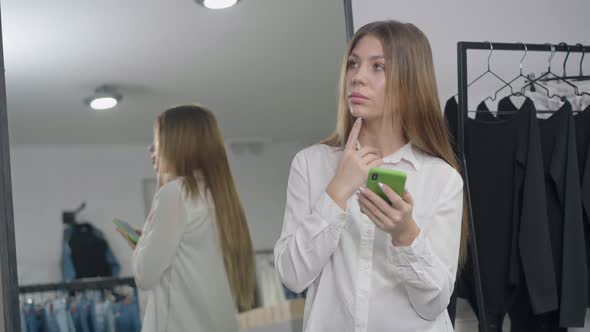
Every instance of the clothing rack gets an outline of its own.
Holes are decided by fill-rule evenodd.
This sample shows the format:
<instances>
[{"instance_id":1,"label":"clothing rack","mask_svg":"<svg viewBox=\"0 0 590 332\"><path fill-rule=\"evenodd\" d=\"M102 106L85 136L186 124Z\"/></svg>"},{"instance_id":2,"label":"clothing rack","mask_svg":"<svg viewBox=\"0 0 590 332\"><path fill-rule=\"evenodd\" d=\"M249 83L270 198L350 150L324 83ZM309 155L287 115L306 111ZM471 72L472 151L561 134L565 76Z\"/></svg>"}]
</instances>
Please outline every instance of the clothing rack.
<instances>
[{"instance_id":1,"label":"clothing rack","mask_svg":"<svg viewBox=\"0 0 590 332\"><path fill-rule=\"evenodd\" d=\"M110 289L119 286L129 286L136 288L135 279L130 277L128 278L92 278L77 280L72 282L58 283L38 284L22 286L19 286L19 294L50 292L53 291L70 291L93 290Z\"/></svg>"},{"instance_id":2,"label":"clothing rack","mask_svg":"<svg viewBox=\"0 0 590 332\"><path fill-rule=\"evenodd\" d=\"M474 231L474 223L472 211L471 199L464 147L465 121L468 115L468 93L467 50L516 51L565 52L579 53L580 52L585 53L590 52L590 46L574 45L568 45L564 43L556 44L501 43L499 42L472 42L462 41L457 43L458 79L458 122L457 153L463 176L468 207L469 236L470 252L473 265L473 269L475 284L475 292L477 301L480 326L480 331L487 332L487 321L485 311L476 242Z\"/></svg>"},{"instance_id":3,"label":"clothing rack","mask_svg":"<svg viewBox=\"0 0 590 332\"><path fill-rule=\"evenodd\" d=\"M255 254L258 255L267 255L274 254L274 250L272 249L258 249L260 250L255 250Z\"/></svg>"}]
</instances>

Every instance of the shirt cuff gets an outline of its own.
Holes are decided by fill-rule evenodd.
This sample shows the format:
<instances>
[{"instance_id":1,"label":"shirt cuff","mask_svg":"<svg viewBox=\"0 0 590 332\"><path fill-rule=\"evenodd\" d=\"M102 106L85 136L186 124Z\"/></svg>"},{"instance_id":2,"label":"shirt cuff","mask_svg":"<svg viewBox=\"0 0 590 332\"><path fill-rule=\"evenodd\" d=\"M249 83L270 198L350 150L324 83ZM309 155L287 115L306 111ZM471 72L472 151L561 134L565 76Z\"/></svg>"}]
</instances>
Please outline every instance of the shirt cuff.
<instances>
[{"instance_id":1,"label":"shirt cuff","mask_svg":"<svg viewBox=\"0 0 590 332\"><path fill-rule=\"evenodd\" d=\"M324 191L319 198L316 204L314 209L318 216L326 222L331 228L335 228L340 229L344 227L347 217L350 214L344 210L334 202L330 196Z\"/></svg>"},{"instance_id":2,"label":"shirt cuff","mask_svg":"<svg viewBox=\"0 0 590 332\"><path fill-rule=\"evenodd\" d=\"M426 246L426 241L424 238L423 231L421 231L416 239L408 246L394 246L391 241L391 236L389 236L390 240L389 247L390 245L391 260L392 264L398 266L410 266L418 262L422 258L423 258Z\"/></svg>"}]
</instances>

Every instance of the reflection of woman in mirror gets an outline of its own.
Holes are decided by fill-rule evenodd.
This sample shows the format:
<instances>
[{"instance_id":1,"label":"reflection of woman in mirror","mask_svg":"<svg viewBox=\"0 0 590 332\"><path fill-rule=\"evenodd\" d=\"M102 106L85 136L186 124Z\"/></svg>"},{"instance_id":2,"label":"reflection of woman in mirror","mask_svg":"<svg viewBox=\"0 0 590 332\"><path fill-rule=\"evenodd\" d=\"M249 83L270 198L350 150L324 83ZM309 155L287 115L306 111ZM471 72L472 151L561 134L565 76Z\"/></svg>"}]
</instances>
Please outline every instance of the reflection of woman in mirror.
<instances>
[{"instance_id":1,"label":"reflection of woman in mirror","mask_svg":"<svg viewBox=\"0 0 590 332\"><path fill-rule=\"evenodd\" d=\"M308 289L304 317L305 331L452 331L452 326L446 309L452 293L459 259L463 254L466 235L462 230L463 186L440 107L430 45L425 35L413 25L387 21L371 23L361 28L349 43L342 68L336 131L324 142L301 151L294 158L288 183L286 209L282 234L275 247L275 263L282 282L295 293ZM391 204L364 186L371 167L400 170L407 174L406 192L400 196L386 185L380 185Z\"/></svg>"},{"instance_id":2,"label":"reflection of woman in mirror","mask_svg":"<svg viewBox=\"0 0 590 332\"><path fill-rule=\"evenodd\" d=\"M150 291L142 331L238 331L237 310L243 311L252 308L254 293L254 262L253 249L245 216L230 170L221 134L216 120L211 112L199 106L181 106L170 109L159 116L155 124L153 156L158 176L158 189L153 202L151 211L133 255L133 270L138 287Z\"/></svg>"}]
</instances>

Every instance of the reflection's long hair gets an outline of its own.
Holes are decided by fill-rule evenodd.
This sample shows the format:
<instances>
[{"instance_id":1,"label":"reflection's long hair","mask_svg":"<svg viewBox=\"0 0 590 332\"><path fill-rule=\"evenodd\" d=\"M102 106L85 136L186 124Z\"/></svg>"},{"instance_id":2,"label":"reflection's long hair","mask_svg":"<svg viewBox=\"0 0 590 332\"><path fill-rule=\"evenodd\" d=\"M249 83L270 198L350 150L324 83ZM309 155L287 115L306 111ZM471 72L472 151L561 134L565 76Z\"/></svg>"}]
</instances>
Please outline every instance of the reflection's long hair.
<instances>
[{"instance_id":1,"label":"reflection's long hair","mask_svg":"<svg viewBox=\"0 0 590 332\"><path fill-rule=\"evenodd\" d=\"M370 35L376 37L382 44L385 60L386 90L384 105L385 111L384 116L392 116L392 124L395 111L400 114L398 118L404 139L411 142L418 148L426 153L441 158L460 172L450 141L447 126L441 111L430 44L422 31L412 24L393 21L380 21L368 24L359 29L350 41L347 48L341 68L339 88L339 99L336 130L321 143L337 147L344 147L348 136L355 120L349 110L346 95L346 77L349 56L359 41L365 36ZM468 231L466 213L466 208L464 208L462 221L460 259L462 263L467 253L467 238Z\"/></svg>"},{"instance_id":2,"label":"reflection's long hair","mask_svg":"<svg viewBox=\"0 0 590 332\"><path fill-rule=\"evenodd\" d=\"M182 178L186 194L194 199L198 198L201 186L209 189L215 208L215 216L221 249L231 290L239 312L252 309L254 299L255 267L253 248L245 215L229 165L221 133L214 115L204 107L192 105L171 108L160 115L155 124L158 137L158 166L172 176Z\"/></svg>"}]
</instances>

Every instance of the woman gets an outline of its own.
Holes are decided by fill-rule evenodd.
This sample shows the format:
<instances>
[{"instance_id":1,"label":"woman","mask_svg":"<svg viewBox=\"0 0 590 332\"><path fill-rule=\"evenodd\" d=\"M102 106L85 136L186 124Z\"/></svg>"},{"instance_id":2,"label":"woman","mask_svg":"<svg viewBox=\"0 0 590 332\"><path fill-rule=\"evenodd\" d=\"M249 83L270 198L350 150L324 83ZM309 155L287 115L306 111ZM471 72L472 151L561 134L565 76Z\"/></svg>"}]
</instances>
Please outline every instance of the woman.
<instances>
[{"instance_id":1,"label":"woman","mask_svg":"<svg viewBox=\"0 0 590 332\"><path fill-rule=\"evenodd\" d=\"M461 247L466 235L462 230L463 187L440 108L430 46L424 34L414 26L393 21L371 23L361 28L350 41L342 67L338 115L335 133L324 142L301 151L294 158L288 184L286 209L282 234L275 247L275 264L282 280L295 293L308 289L304 315L304 331L453 331L446 309L452 293ZM406 193L401 197L385 185L381 185L392 205L364 187L369 170L372 166L400 170L407 174Z\"/></svg>"},{"instance_id":2,"label":"woman","mask_svg":"<svg viewBox=\"0 0 590 332\"><path fill-rule=\"evenodd\" d=\"M236 306L241 312L252 307L254 292L254 267L253 250L245 215L235 188L219 128L212 113L200 106L180 106L168 110L157 118L154 132L153 159L158 175L158 189L153 202L151 211L133 255L133 271L138 288L150 291L143 324L143 331L238 331Z\"/></svg>"}]
</instances>

